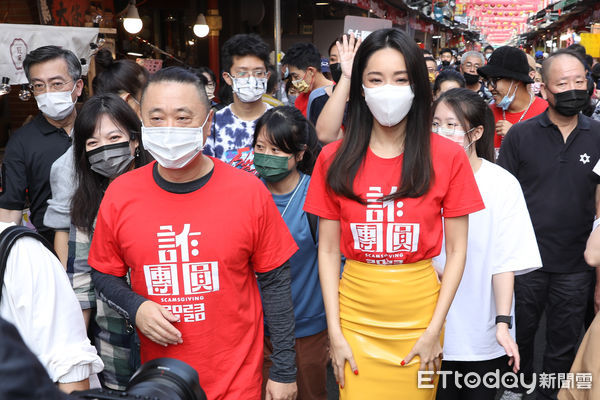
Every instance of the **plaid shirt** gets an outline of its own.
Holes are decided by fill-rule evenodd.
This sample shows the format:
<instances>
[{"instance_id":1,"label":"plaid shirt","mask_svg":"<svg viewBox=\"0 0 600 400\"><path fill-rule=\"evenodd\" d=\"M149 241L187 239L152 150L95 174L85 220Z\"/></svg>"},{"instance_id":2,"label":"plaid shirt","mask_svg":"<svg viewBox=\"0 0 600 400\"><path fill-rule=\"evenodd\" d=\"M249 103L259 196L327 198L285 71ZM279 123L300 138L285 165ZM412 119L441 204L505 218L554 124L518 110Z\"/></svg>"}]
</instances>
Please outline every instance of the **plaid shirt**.
<instances>
[{"instance_id":1,"label":"plaid shirt","mask_svg":"<svg viewBox=\"0 0 600 400\"><path fill-rule=\"evenodd\" d=\"M111 389L120 390L125 390L128 381L140 364L138 351L131 352L131 347L134 342L139 343L135 331L130 323L103 301L95 290L91 277L91 268L87 262L91 241L91 236L71 224L69 236L69 259L67 272L77 298L83 310L90 309L95 309L94 318L94 323L92 323L93 341L105 366L104 370L98 375L103 385Z\"/></svg>"}]
</instances>

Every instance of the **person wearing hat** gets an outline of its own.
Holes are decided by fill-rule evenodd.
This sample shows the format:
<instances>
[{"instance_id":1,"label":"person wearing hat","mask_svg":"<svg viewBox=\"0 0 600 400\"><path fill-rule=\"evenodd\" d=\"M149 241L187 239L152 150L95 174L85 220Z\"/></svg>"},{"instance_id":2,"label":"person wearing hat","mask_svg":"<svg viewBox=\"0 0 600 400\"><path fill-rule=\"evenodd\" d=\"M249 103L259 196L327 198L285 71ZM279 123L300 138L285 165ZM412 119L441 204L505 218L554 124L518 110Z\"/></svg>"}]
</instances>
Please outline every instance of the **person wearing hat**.
<instances>
[{"instance_id":1,"label":"person wearing hat","mask_svg":"<svg viewBox=\"0 0 600 400\"><path fill-rule=\"evenodd\" d=\"M541 114L547 107L547 102L543 99L536 96L529 90L528 85L534 82L529 74L529 65L525 53L519 49L508 46L502 46L495 50L490 57L488 64L477 69L478 73L484 78L487 88L491 91L494 102L490 107L494 114L496 126L496 134L494 140L494 145L497 154L504 137L510 128L515 124Z\"/></svg>"},{"instance_id":2,"label":"person wearing hat","mask_svg":"<svg viewBox=\"0 0 600 400\"><path fill-rule=\"evenodd\" d=\"M543 62L541 94L549 101L547 110L535 117L512 127L503 141L497 164L513 174L521 184L541 255L543 267L529 274L515 277L515 305L516 339L521 357L521 370L527 382L533 374L534 341L542 313L546 313L546 331L542 371L549 376L559 376L557 385L538 386L538 399L556 399L556 393L560 387L560 376L568 373L574 360L590 296L595 293L596 312L600 306L600 286L594 284L594 271L584 260L586 244L595 221L600 221L600 205L596 200L600 194L600 123L586 116L581 112L589 101L584 60L571 50L562 49L553 53Z\"/></svg>"}]
</instances>

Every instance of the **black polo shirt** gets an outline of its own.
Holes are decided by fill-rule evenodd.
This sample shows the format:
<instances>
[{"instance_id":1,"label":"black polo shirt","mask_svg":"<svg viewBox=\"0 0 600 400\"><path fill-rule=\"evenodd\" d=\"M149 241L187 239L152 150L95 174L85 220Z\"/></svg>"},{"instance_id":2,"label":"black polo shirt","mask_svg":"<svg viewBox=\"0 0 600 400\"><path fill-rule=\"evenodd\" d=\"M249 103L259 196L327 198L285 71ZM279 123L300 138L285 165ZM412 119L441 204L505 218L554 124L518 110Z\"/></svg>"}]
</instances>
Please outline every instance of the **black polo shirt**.
<instances>
[{"instance_id":1,"label":"black polo shirt","mask_svg":"<svg viewBox=\"0 0 600 400\"><path fill-rule=\"evenodd\" d=\"M546 111L540 115L514 125L503 140L498 160L498 164L505 168L518 179L522 187L535 232L543 263L543 270L547 272L564 273L585 271L591 269L585 262L583 256L587 239L591 231L595 214L595 190L600 181L600 176L592 171L600 159L600 123L579 113L578 123L565 142L558 128L550 120Z\"/></svg>"},{"instance_id":2,"label":"black polo shirt","mask_svg":"<svg viewBox=\"0 0 600 400\"><path fill-rule=\"evenodd\" d=\"M29 123L12 133L9 139L2 164L2 192L0 196L0 208L12 210L22 210L26 204L26 195L30 200L31 222L40 231L46 231L50 229L43 225L43 219L47 206L47 201L51 196L51 190L49 180L50 169L55 160L61 156L71 145L71 139L64 129L54 127L40 113Z\"/></svg>"}]
</instances>

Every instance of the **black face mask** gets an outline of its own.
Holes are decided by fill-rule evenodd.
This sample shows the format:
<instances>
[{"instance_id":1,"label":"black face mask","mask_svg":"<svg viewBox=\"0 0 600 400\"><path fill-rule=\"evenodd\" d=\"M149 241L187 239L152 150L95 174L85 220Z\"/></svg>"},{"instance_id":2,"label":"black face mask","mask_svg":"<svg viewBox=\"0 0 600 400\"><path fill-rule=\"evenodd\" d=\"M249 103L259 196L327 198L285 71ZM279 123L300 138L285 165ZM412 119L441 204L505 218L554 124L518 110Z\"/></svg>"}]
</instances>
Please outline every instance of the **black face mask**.
<instances>
[{"instance_id":1,"label":"black face mask","mask_svg":"<svg viewBox=\"0 0 600 400\"><path fill-rule=\"evenodd\" d=\"M565 116L574 116L584 109L588 105L589 99L589 93L585 90L570 90L557 93L549 92L553 94L555 103L553 107L557 112Z\"/></svg>"},{"instance_id":2,"label":"black face mask","mask_svg":"<svg viewBox=\"0 0 600 400\"><path fill-rule=\"evenodd\" d=\"M442 66L447 67L451 64L450 63L449 61L445 61L445 60L441 62Z\"/></svg>"},{"instance_id":3,"label":"black face mask","mask_svg":"<svg viewBox=\"0 0 600 400\"><path fill-rule=\"evenodd\" d=\"M466 83L468 86L473 85L479 82L479 75L477 74L473 74L465 73L463 75Z\"/></svg>"},{"instance_id":4,"label":"black face mask","mask_svg":"<svg viewBox=\"0 0 600 400\"><path fill-rule=\"evenodd\" d=\"M342 72L340 63L334 63L329 65L331 74L334 81L334 82L338 83L341 77Z\"/></svg>"}]
</instances>

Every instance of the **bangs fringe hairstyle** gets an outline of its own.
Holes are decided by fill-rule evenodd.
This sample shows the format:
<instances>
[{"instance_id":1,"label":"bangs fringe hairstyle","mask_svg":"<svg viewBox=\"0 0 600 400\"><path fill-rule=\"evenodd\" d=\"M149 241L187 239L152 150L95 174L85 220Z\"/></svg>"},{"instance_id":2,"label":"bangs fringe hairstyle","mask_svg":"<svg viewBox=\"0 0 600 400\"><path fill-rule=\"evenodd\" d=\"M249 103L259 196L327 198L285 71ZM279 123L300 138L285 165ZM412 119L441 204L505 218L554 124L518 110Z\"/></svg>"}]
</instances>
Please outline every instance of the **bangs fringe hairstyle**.
<instances>
[{"instance_id":1,"label":"bangs fringe hairstyle","mask_svg":"<svg viewBox=\"0 0 600 400\"><path fill-rule=\"evenodd\" d=\"M91 170L91 166L86 153L86 141L93 135L102 116L107 115L114 123L128 134L130 140L138 140L139 146L139 155L134 158L134 167L137 168L148 163L151 159L144 150L141 139L141 122L137 115L125 101L116 94L104 94L94 96L85 102L75 121L74 128L73 153L76 178L76 189L72 198L71 211L71 220L73 224L89 234L93 232L94 223L103 195L111 180Z\"/></svg>"},{"instance_id":2,"label":"bangs fringe hairstyle","mask_svg":"<svg viewBox=\"0 0 600 400\"><path fill-rule=\"evenodd\" d=\"M359 47L353 62L348 110L349 123L341 144L335 155L327 174L327 183L335 193L364 204L366 200L361 198L353 191L353 183L360 167L363 163L369 145L373 123L373 117L365 101L362 86L362 76L370 58L376 51L386 48L391 48L400 52L404 57L409 81L415 96L410 110L406 117L406 126L401 178L396 192L385 197L384 200L408 197L415 198L428 193L433 175L430 146L431 124L431 107L432 97L426 64L421 50L414 41L403 32L396 29L382 29L371 33Z\"/></svg>"},{"instance_id":3,"label":"bangs fringe hairstyle","mask_svg":"<svg viewBox=\"0 0 600 400\"><path fill-rule=\"evenodd\" d=\"M286 153L295 155L304 150L303 158L297 164L297 169L307 175L311 175L318 155L320 153L321 147L314 127L303 115L299 110L294 107L288 106L282 106L273 108L264 113L256 123L252 146L254 148L261 130L264 128L266 139L281 150Z\"/></svg>"},{"instance_id":4,"label":"bangs fringe hairstyle","mask_svg":"<svg viewBox=\"0 0 600 400\"><path fill-rule=\"evenodd\" d=\"M484 130L482 136L475 144L476 154L480 157L494 163L495 159L494 143L495 121L493 113L482 97L475 92L464 88L453 88L441 94L439 98L433 103L432 116L440 103L444 103L453 111L465 132L475 127L483 126ZM471 139L472 133L467 136Z\"/></svg>"}]
</instances>

